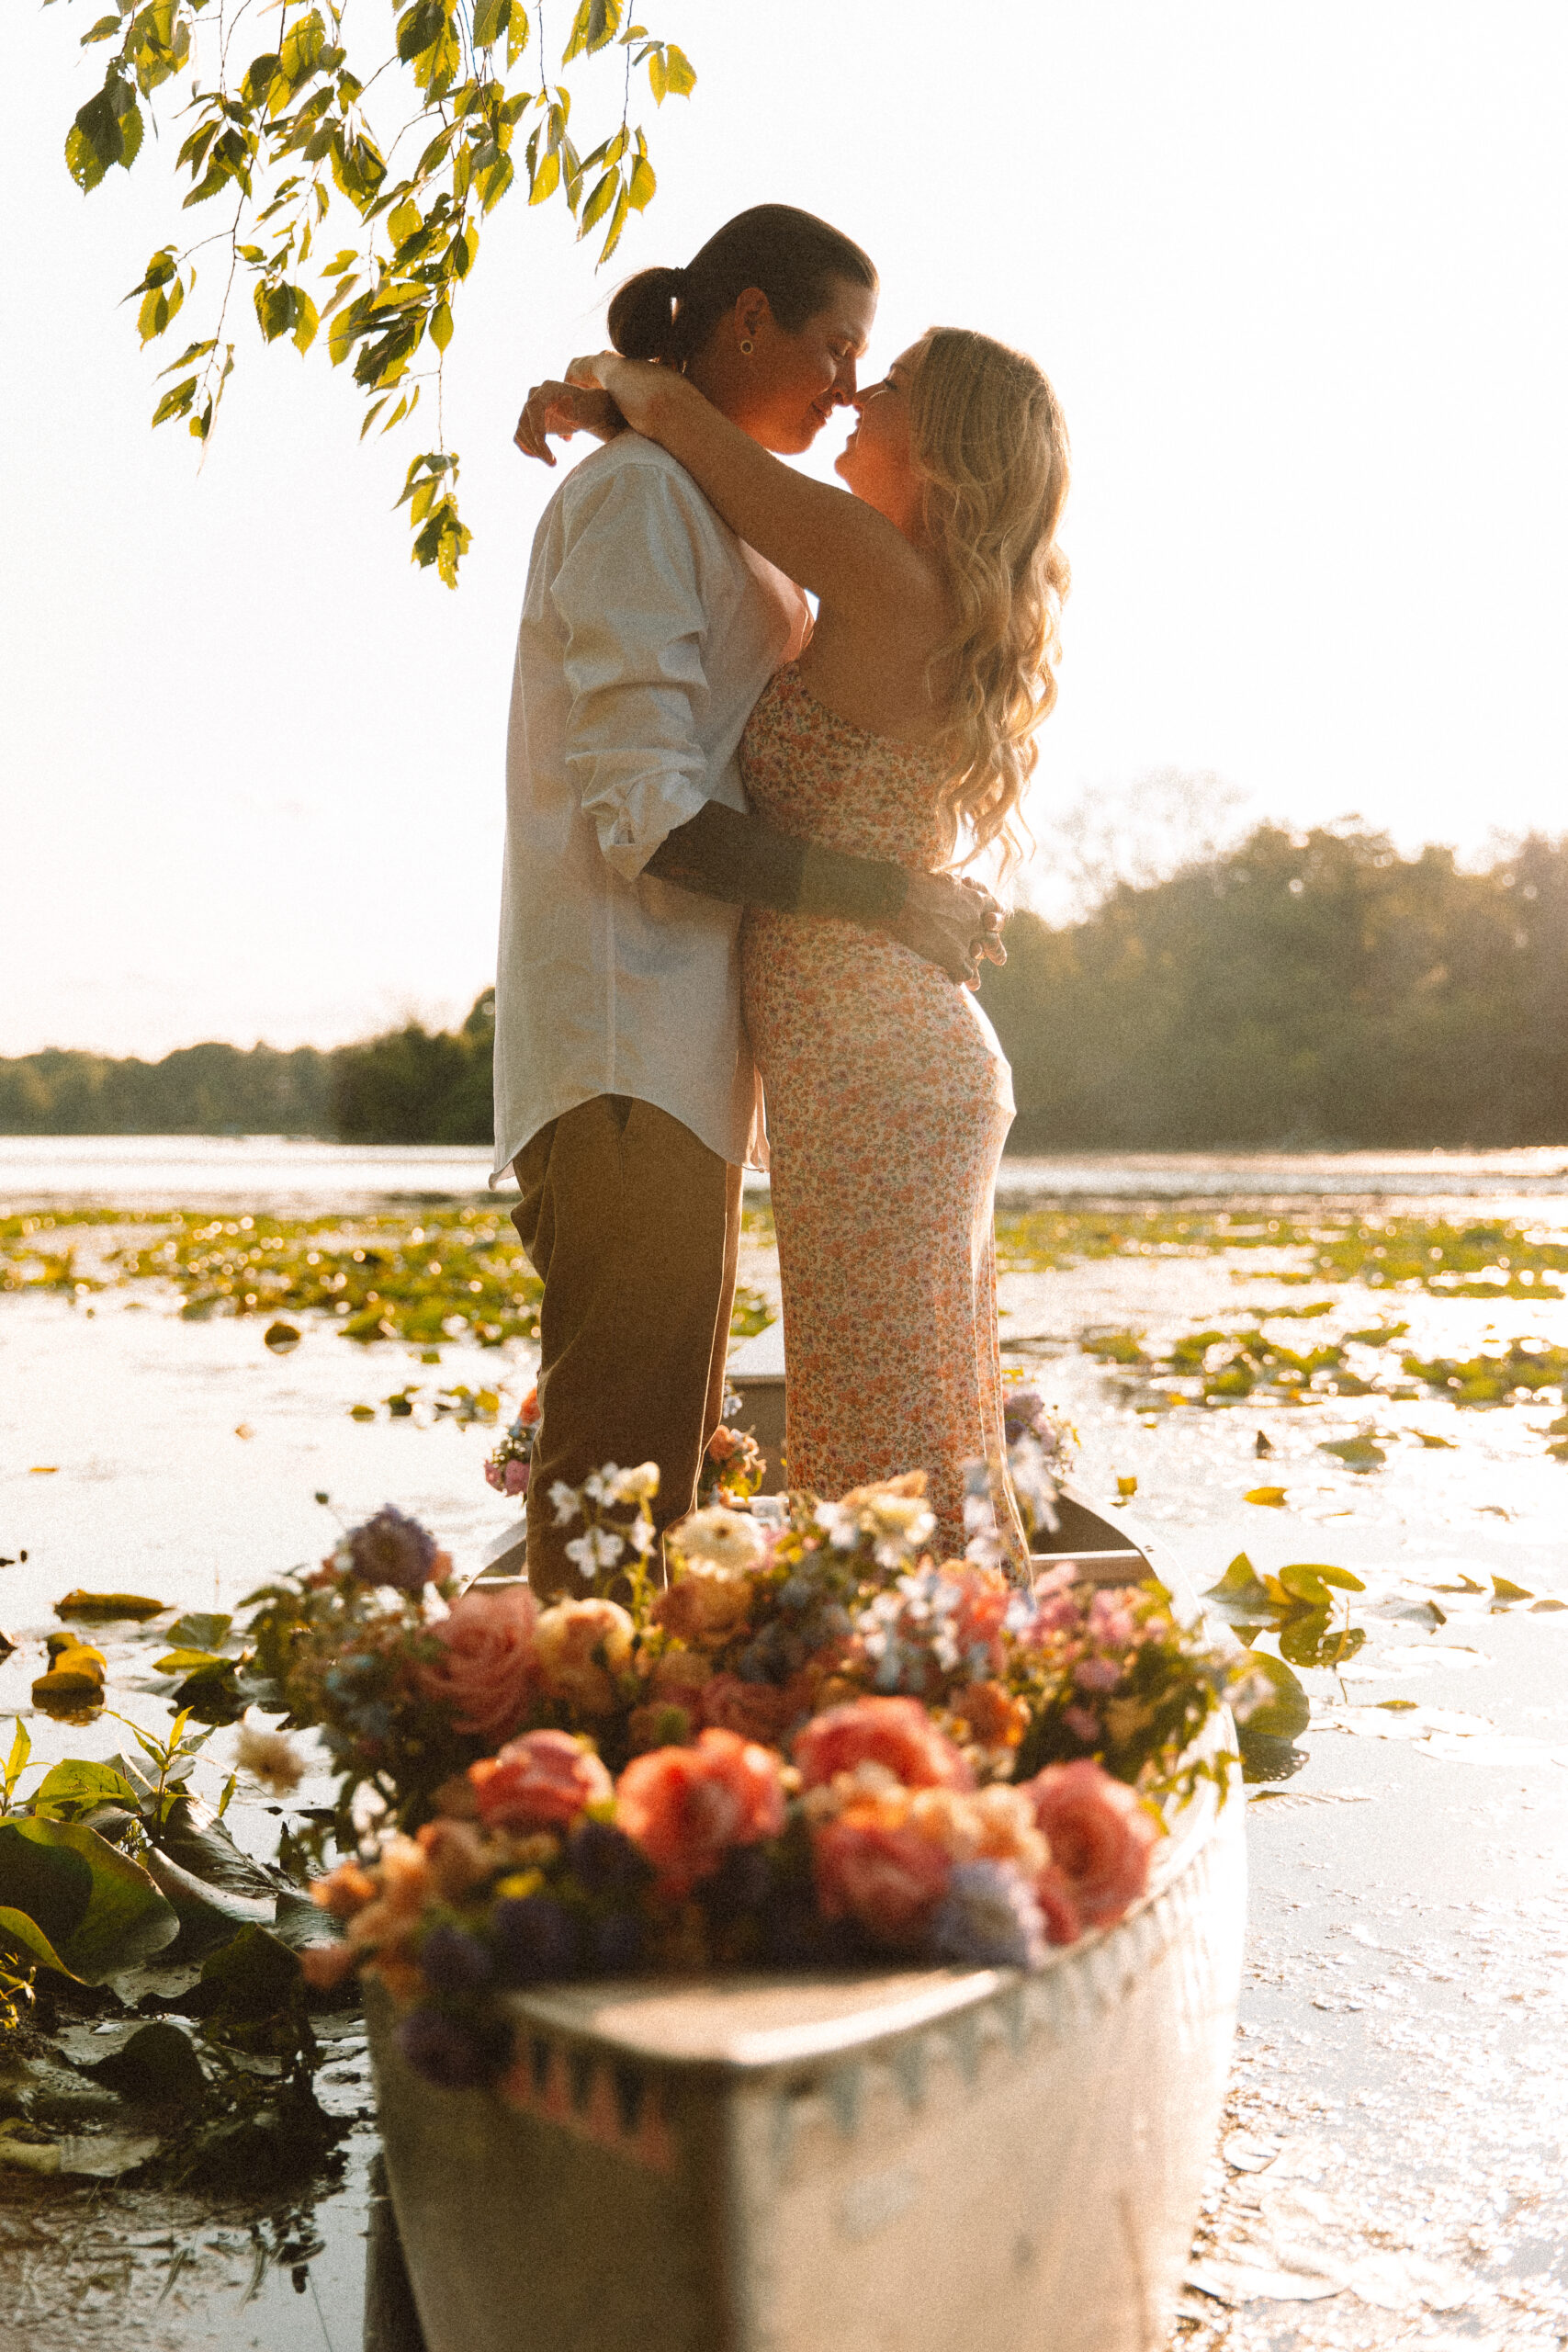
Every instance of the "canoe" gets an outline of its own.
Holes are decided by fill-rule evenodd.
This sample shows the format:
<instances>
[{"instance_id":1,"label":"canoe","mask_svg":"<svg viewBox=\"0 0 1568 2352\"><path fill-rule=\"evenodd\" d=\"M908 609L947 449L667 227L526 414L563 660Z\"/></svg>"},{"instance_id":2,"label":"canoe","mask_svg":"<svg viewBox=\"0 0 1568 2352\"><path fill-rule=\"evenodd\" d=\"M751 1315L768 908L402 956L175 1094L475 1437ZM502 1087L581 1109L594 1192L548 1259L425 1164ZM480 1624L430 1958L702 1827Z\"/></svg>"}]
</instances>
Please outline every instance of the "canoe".
<instances>
[{"instance_id":1,"label":"canoe","mask_svg":"<svg viewBox=\"0 0 1568 2352\"><path fill-rule=\"evenodd\" d=\"M1246 1905L1244 1805L1205 1782L1162 1849L1148 1894L1121 1923L1054 1952L1042 1972L930 1968L558 1985L512 1996L519 2054L511 2094L435 2091L407 2066L394 2044L390 2004L371 1984L367 2004L390 2198L428 2352L1164 2352L1223 2105L1239 1984ZM1179 1570L1143 1532L1069 1492L1055 1545L1097 1582L1132 1581L1155 1567L1187 1619L1199 1606Z\"/></svg>"}]
</instances>

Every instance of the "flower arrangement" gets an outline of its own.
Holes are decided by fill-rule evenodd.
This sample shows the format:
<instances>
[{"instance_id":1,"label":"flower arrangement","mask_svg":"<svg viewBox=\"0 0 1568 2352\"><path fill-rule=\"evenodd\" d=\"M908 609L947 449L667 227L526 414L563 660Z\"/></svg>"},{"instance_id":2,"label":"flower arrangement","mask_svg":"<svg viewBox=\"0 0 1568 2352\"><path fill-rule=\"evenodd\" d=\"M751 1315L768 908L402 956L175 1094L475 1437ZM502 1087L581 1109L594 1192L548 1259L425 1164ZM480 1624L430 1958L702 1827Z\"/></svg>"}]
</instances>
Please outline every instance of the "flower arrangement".
<instances>
[{"instance_id":1,"label":"flower arrangement","mask_svg":"<svg viewBox=\"0 0 1568 2352\"><path fill-rule=\"evenodd\" d=\"M494 1490L511 1497L525 1497L541 1413L536 1386L528 1391L499 1444L486 1461L484 1468L485 1480Z\"/></svg>"},{"instance_id":2,"label":"flower arrangement","mask_svg":"<svg viewBox=\"0 0 1568 2352\"><path fill-rule=\"evenodd\" d=\"M544 1607L521 1585L454 1590L431 1544L421 1589L409 1521L351 1536L317 1575L261 1597L279 1698L298 1721L320 1723L352 1789L372 1781L398 1825L372 1855L341 1863L314 1890L344 1935L306 1953L307 1974L322 1985L366 1967L403 2004L402 2047L430 2078L453 2085L495 2078L507 2066L506 1990L559 1976L910 1959L1038 1967L1049 1948L1118 1918L1143 1890L1165 1807L1230 1765L1194 1743L1241 1679L1234 1660L1178 1624L1158 1585L1087 1591L1056 1567L1021 1589L996 1565L997 1537L976 1496L969 1556L937 1562L925 1548L934 1524L918 1473L825 1502L792 1496L775 1526L723 1504L699 1510L668 1535L670 1582L652 1575L652 1464L553 1492L586 1590Z\"/></svg>"}]
</instances>

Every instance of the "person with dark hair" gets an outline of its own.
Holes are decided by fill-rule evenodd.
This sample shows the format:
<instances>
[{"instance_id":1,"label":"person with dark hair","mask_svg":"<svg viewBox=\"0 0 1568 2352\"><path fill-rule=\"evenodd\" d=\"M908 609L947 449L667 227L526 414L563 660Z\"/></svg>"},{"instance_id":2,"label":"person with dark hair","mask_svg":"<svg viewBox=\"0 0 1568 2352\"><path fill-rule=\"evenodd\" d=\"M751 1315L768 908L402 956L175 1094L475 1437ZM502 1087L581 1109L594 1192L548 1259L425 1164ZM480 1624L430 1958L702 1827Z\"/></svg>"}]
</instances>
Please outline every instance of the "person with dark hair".
<instances>
[{"instance_id":1,"label":"person with dark hair","mask_svg":"<svg viewBox=\"0 0 1568 2352\"><path fill-rule=\"evenodd\" d=\"M997 903L975 885L886 859L818 849L748 814L737 753L746 722L773 673L804 647L811 623L801 590L728 528L675 457L621 424L604 396L550 383L535 388L518 431L518 446L553 464L544 434L591 429L606 442L570 473L542 517L532 552L514 672L508 756L508 815L496 1004L496 1180L511 1166L523 1194L513 1219L541 1279L539 1424L528 1498L527 1574L541 1595L582 1589L555 1498L607 1462L659 1464L660 1528L691 1510L705 1446L719 1423L738 1248L742 1168L765 1162L759 1085L741 1012L739 937L743 906L853 921L885 933L962 983L996 947ZM851 401L876 307L877 274L858 245L810 214L770 204L728 221L682 271L640 272L614 298L610 328L620 349L678 371L754 444L780 454L806 450L833 411Z\"/></svg>"}]
</instances>

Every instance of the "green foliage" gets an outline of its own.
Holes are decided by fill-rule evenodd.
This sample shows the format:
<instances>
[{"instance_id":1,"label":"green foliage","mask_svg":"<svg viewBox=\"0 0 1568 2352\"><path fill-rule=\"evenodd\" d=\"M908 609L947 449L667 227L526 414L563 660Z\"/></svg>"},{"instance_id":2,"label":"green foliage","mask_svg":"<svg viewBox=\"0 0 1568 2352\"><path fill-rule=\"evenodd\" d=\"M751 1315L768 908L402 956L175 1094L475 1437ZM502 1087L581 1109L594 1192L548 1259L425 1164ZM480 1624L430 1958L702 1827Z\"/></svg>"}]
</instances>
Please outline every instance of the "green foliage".
<instances>
[{"instance_id":1,"label":"green foliage","mask_svg":"<svg viewBox=\"0 0 1568 2352\"><path fill-rule=\"evenodd\" d=\"M86 1982L96 1983L142 1960L172 1940L178 1931L176 1914L145 1871L85 1825L36 1816L0 1822L0 1934L16 1937L32 1955ZM30 1935L15 1926L17 1918L31 1924Z\"/></svg>"},{"instance_id":2,"label":"green foliage","mask_svg":"<svg viewBox=\"0 0 1568 2352\"><path fill-rule=\"evenodd\" d=\"M83 35L81 46L111 45L101 88L79 109L65 140L66 168L85 193L138 159L157 89L184 82L179 118L190 125L174 165L188 181L183 209L219 203L223 225L213 233L158 247L130 295L143 345L165 334L197 286L196 253L214 243L226 249L216 276L222 290L212 334L192 342L162 374L177 379L156 404L153 425L182 419L200 444L209 437L235 353L226 335L233 284L243 268L263 342L290 341L302 356L321 338L334 368L345 363L369 402L364 429L389 430L413 413L424 382L436 384L438 435L444 360L455 331L454 300L479 257L481 221L525 177L531 205L561 196L583 236L601 232L600 262L615 253L631 211L645 209L657 187L643 130L630 121L633 70L646 67L653 102L691 93L696 76L682 50L626 19L625 0L581 0L570 25L562 71L605 53L612 130L585 153L568 129L581 79L551 84L541 55L537 87L516 70L544 41L543 6L520 0L413 0L395 13L393 53L348 51L345 6L330 0L291 14L286 0L266 49L243 65L221 12L207 0L120 0ZM414 526L413 559L453 586L470 536L457 509L457 455L441 448L412 462L403 494ZM381 80L407 117L391 138L378 137L364 101ZM314 249L333 210L353 238L327 259ZM434 365L413 371L427 343ZM406 137L411 160L395 162Z\"/></svg>"},{"instance_id":3,"label":"green foliage","mask_svg":"<svg viewBox=\"0 0 1568 2352\"><path fill-rule=\"evenodd\" d=\"M1467 1360L1423 1359L1411 1354L1404 1359L1404 1369L1461 1406L1486 1406L1509 1402L1518 1394L1533 1396L1552 1386L1568 1396L1568 1350L1529 1339L1515 1339L1506 1351L1482 1353Z\"/></svg>"},{"instance_id":4,"label":"green foliage","mask_svg":"<svg viewBox=\"0 0 1568 2352\"><path fill-rule=\"evenodd\" d=\"M332 1125L344 1141L378 1144L421 1142L491 1145L492 1135L493 989L479 996L459 1032L430 1034L416 1023L361 1045L340 1048L333 1061L331 1101Z\"/></svg>"},{"instance_id":5,"label":"green foliage","mask_svg":"<svg viewBox=\"0 0 1568 2352\"><path fill-rule=\"evenodd\" d=\"M1382 835L1318 829L1303 837L1266 824L1239 847L1147 888L1119 887L1088 920L1058 930L1024 912L1008 925L1009 964L986 969L981 997L1011 1061L1020 1115L1010 1140L1014 1150L1506 1145L1568 1141L1568 843L1533 837L1484 873L1461 873L1441 847L1403 860Z\"/></svg>"}]
</instances>

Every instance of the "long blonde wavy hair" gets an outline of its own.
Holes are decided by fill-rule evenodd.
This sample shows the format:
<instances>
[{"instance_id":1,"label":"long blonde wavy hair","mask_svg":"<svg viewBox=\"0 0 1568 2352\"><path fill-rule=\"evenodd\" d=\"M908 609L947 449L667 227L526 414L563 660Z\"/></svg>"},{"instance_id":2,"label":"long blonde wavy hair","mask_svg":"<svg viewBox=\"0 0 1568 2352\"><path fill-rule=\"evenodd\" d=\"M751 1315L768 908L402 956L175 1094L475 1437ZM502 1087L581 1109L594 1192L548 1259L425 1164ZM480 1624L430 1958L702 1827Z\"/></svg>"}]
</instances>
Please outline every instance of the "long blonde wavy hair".
<instances>
[{"instance_id":1,"label":"long blonde wavy hair","mask_svg":"<svg viewBox=\"0 0 1568 2352\"><path fill-rule=\"evenodd\" d=\"M1034 735L1055 702L1061 606L1070 586L1070 570L1055 537L1069 484L1070 451L1064 416L1048 379L1030 357L971 330L932 328L919 348L909 392L911 457L923 483L925 528L950 582L956 609L954 628L932 658L932 679L948 682L949 718L939 741L953 767L942 800L949 858L966 838L963 863L998 842L1004 872L1025 846L1019 805L1038 757Z\"/></svg>"}]
</instances>

